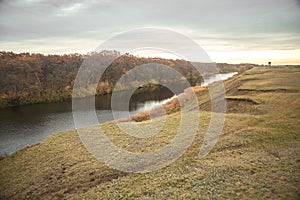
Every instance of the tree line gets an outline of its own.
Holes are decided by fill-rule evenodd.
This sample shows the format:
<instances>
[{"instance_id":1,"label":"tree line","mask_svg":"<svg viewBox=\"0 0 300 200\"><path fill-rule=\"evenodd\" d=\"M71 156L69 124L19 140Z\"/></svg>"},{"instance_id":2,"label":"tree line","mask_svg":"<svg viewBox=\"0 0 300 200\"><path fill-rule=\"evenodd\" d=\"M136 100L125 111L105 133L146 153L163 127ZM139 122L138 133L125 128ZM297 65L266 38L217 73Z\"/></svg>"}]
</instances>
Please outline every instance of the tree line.
<instances>
[{"instance_id":1,"label":"tree line","mask_svg":"<svg viewBox=\"0 0 300 200\"><path fill-rule=\"evenodd\" d=\"M15 53L2 51L0 54L0 108L29 104L60 101L71 99L73 86L78 70L84 61L89 60L93 60L96 65L100 62L112 61L101 77L98 82L98 77L88 77L97 84L96 95L103 95L111 92L119 79L125 74L135 67L144 64L154 63L161 64L171 67L180 73L193 85L202 81L204 76L210 74L209 70L207 70L208 74L199 74L190 62L183 60L175 60L159 58L144 58L135 56L128 54L122 55L118 52L114 51L106 51L98 53L90 53L86 55L78 54L54 55L47 55L32 53ZM220 72L238 71L241 65L216 64ZM135 79L142 80L146 73L139 73ZM202 63L203 67L210 68L208 64Z\"/></svg>"}]
</instances>

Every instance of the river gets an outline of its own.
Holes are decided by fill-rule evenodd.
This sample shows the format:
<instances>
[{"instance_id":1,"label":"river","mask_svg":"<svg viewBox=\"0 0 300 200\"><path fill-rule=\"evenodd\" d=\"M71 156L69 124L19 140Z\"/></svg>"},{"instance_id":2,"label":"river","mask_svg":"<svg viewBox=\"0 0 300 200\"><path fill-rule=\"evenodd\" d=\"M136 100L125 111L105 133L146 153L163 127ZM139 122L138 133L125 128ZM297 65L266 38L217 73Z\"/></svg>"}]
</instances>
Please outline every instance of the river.
<instances>
[{"instance_id":1,"label":"river","mask_svg":"<svg viewBox=\"0 0 300 200\"><path fill-rule=\"evenodd\" d=\"M26 146L38 143L44 140L53 133L74 129L74 125L71 102L58 102L60 103L40 104L30 105L4 109L0 110L0 155L6 155L11 153ZM168 101L174 94L164 87L154 93L145 95L136 96L130 105L131 114L151 109ZM96 110L99 122L100 123L113 120L109 104L110 104L110 95L100 97L96 97ZM231 73L223 74L219 76L212 76L205 78L203 83L201 83L202 86L206 86L210 83L220 80L224 80L237 74L235 71ZM126 111L118 111L118 116L121 118L126 115Z\"/></svg>"}]
</instances>

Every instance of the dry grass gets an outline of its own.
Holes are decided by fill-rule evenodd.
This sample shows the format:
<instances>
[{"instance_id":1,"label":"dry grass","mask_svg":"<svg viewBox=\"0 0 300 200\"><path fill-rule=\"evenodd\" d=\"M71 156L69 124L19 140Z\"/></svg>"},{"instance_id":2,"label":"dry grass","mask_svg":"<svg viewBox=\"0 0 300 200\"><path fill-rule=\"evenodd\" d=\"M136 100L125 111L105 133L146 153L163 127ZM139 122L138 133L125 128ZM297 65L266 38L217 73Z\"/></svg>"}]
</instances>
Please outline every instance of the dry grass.
<instances>
[{"instance_id":1,"label":"dry grass","mask_svg":"<svg viewBox=\"0 0 300 200\"><path fill-rule=\"evenodd\" d=\"M203 159L198 159L198 153L209 123L211 113L203 110L209 103L208 91L200 89L199 96L199 102L201 106L201 118L198 131L194 142L180 158L169 166L154 172L142 174L130 174L121 172L108 168L89 154L74 131L54 134L42 143L20 150L5 158L0 158L0 199L7 199L136 199L282 199L300 199L300 148L299 144L300 118L299 67L279 67L277 68L254 68L225 82L226 87L229 109L237 109L226 114L226 123L219 141L211 153ZM180 117L179 113L173 110L167 117L165 126L156 136L146 139L137 139L125 134L112 122L101 125L111 140L124 149L137 152L146 152L161 148L171 140L176 133ZM158 117L150 121L134 122L142 126L163 118ZM191 119L198 111L190 111ZM254 106L256 111L250 111Z\"/></svg>"},{"instance_id":2,"label":"dry grass","mask_svg":"<svg viewBox=\"0 0 300 200\"><path fill-rule=\"evenodd\" d=\"M299 80L300 74L299 67L283 67L279 68L262 68L249 70L246 74L242 80L246 81L243 85L238 88L241 90L246 90L263 91L261 92L268 91L280 91L299 92L300 90L300 78Z\"/></svg>"}]
</instances>

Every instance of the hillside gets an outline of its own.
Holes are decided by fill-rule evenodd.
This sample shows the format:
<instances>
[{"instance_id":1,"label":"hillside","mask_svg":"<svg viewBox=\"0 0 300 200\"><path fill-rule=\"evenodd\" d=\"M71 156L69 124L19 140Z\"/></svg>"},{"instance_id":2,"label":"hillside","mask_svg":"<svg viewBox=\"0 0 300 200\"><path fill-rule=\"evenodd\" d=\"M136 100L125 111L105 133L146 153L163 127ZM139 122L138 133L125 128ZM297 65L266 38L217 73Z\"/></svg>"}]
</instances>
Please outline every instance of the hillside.
<instances>
[{"instance_id":1,"label":"hillside","mask_svg":"<svg viewBox=\"0 0 300 200\"><path fill-rule=\"evenodd\" d=\"M286 66L282 67L256 67L235 76L225 82L227 105L227 110L225 126L216 147L205 157L199 160L198 155L210 118L210 103L207 88L195 88L200 106L201 118L198 131L194 142L180 158L167 167L156 171L142 174L126 173L109 168L97 160L87 152L75 131L60 132L52 135L42 143L22 149L0 160L0 199L136 199L281 199L299 199L300 195L300 136L300 66ZM169 112L164 129L156 135L148 139L136 139L126 136L113 121L101 125L110 139L119 146L127 150L137 152L144 152L156 150L168 143L177 131L180 115L175 101L166 105ZM145 113L137 123L145 125L149 122ZM191 110L189 114L193 118L199 110ZM162 117L158 116L154 121L160 121Z\"/></svg>"},{"instance_id":2,"label":"hillside","mask_svg":"<svg viewBox=\"0 0 300 200\"><path fill-rule=\"evenodd\" d=\"M99 60L108 60L119 57L111 63L103 75L98 83L97 94L100 95L106 94L111 92L115 84L121 76L136 66L153 62L166 65L175 69L188 79L192 83L201 82L202 78L193 67L191 63L183 60L171 60L159 58L143 58L137 57L127 54L122 56L117 52L103 52L98 54L94 53L87 55L74 54L66 55L49 55L22 53L18 54L10 52L0 52L0 108L16 106L29 104L70 100L74 83L78 70L85 58L92 56ZM240 65L218 64L217 65L221 73L243 70L251 67L253 65ZM204 64L200 65L208 71L204 76L212 73L209 64ZM138 78L143 79L144 74L140 74ZM96 81L98 77L94 77L92 81Z\"/></svg>"}]
</instances>

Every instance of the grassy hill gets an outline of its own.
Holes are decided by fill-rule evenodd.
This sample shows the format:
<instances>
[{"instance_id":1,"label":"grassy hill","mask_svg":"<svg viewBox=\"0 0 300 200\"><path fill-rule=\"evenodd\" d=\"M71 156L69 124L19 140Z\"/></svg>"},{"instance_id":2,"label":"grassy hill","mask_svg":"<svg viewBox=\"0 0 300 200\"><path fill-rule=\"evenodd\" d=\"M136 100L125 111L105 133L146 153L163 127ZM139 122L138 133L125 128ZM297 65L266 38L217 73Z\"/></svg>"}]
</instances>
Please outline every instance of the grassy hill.
<instances>
[{"instance_id":1,"label":"grassy hill","mask_svg":"<svg viewBox=\"0 0 300 200\"><path fill-rule=\"evenodd\" d=\"M75 131L61 132L52 135L42 143L22 149L0 160L0 199L135 199L255 199L300 199L300 193L300 67L286 66L282 67L256 67L225 81L227 106L226 122L221 137L211 153L202 159L197 156L210 120L210 105L208 91L204 88L194 88L198 96L201 114L198 132L193 143L181 157L169 166L153 172L141 174L121 172L110 168L95 159L84 147ZM153 137L146 139L136 139L128 136L119 129L116 124L112 122L99 125L103 127L110 139L119 146L125 149L136 152L146 152L158 149L168 143L176 133L181 115L175 103L167 106L169 110L164 129ZM144 125L149 123L146 117L142 117L139 124ZM190 110L190 117L196 116L197 110ZM153 120L161 121L161 115Z\"/></svg>"}]
</instances>

